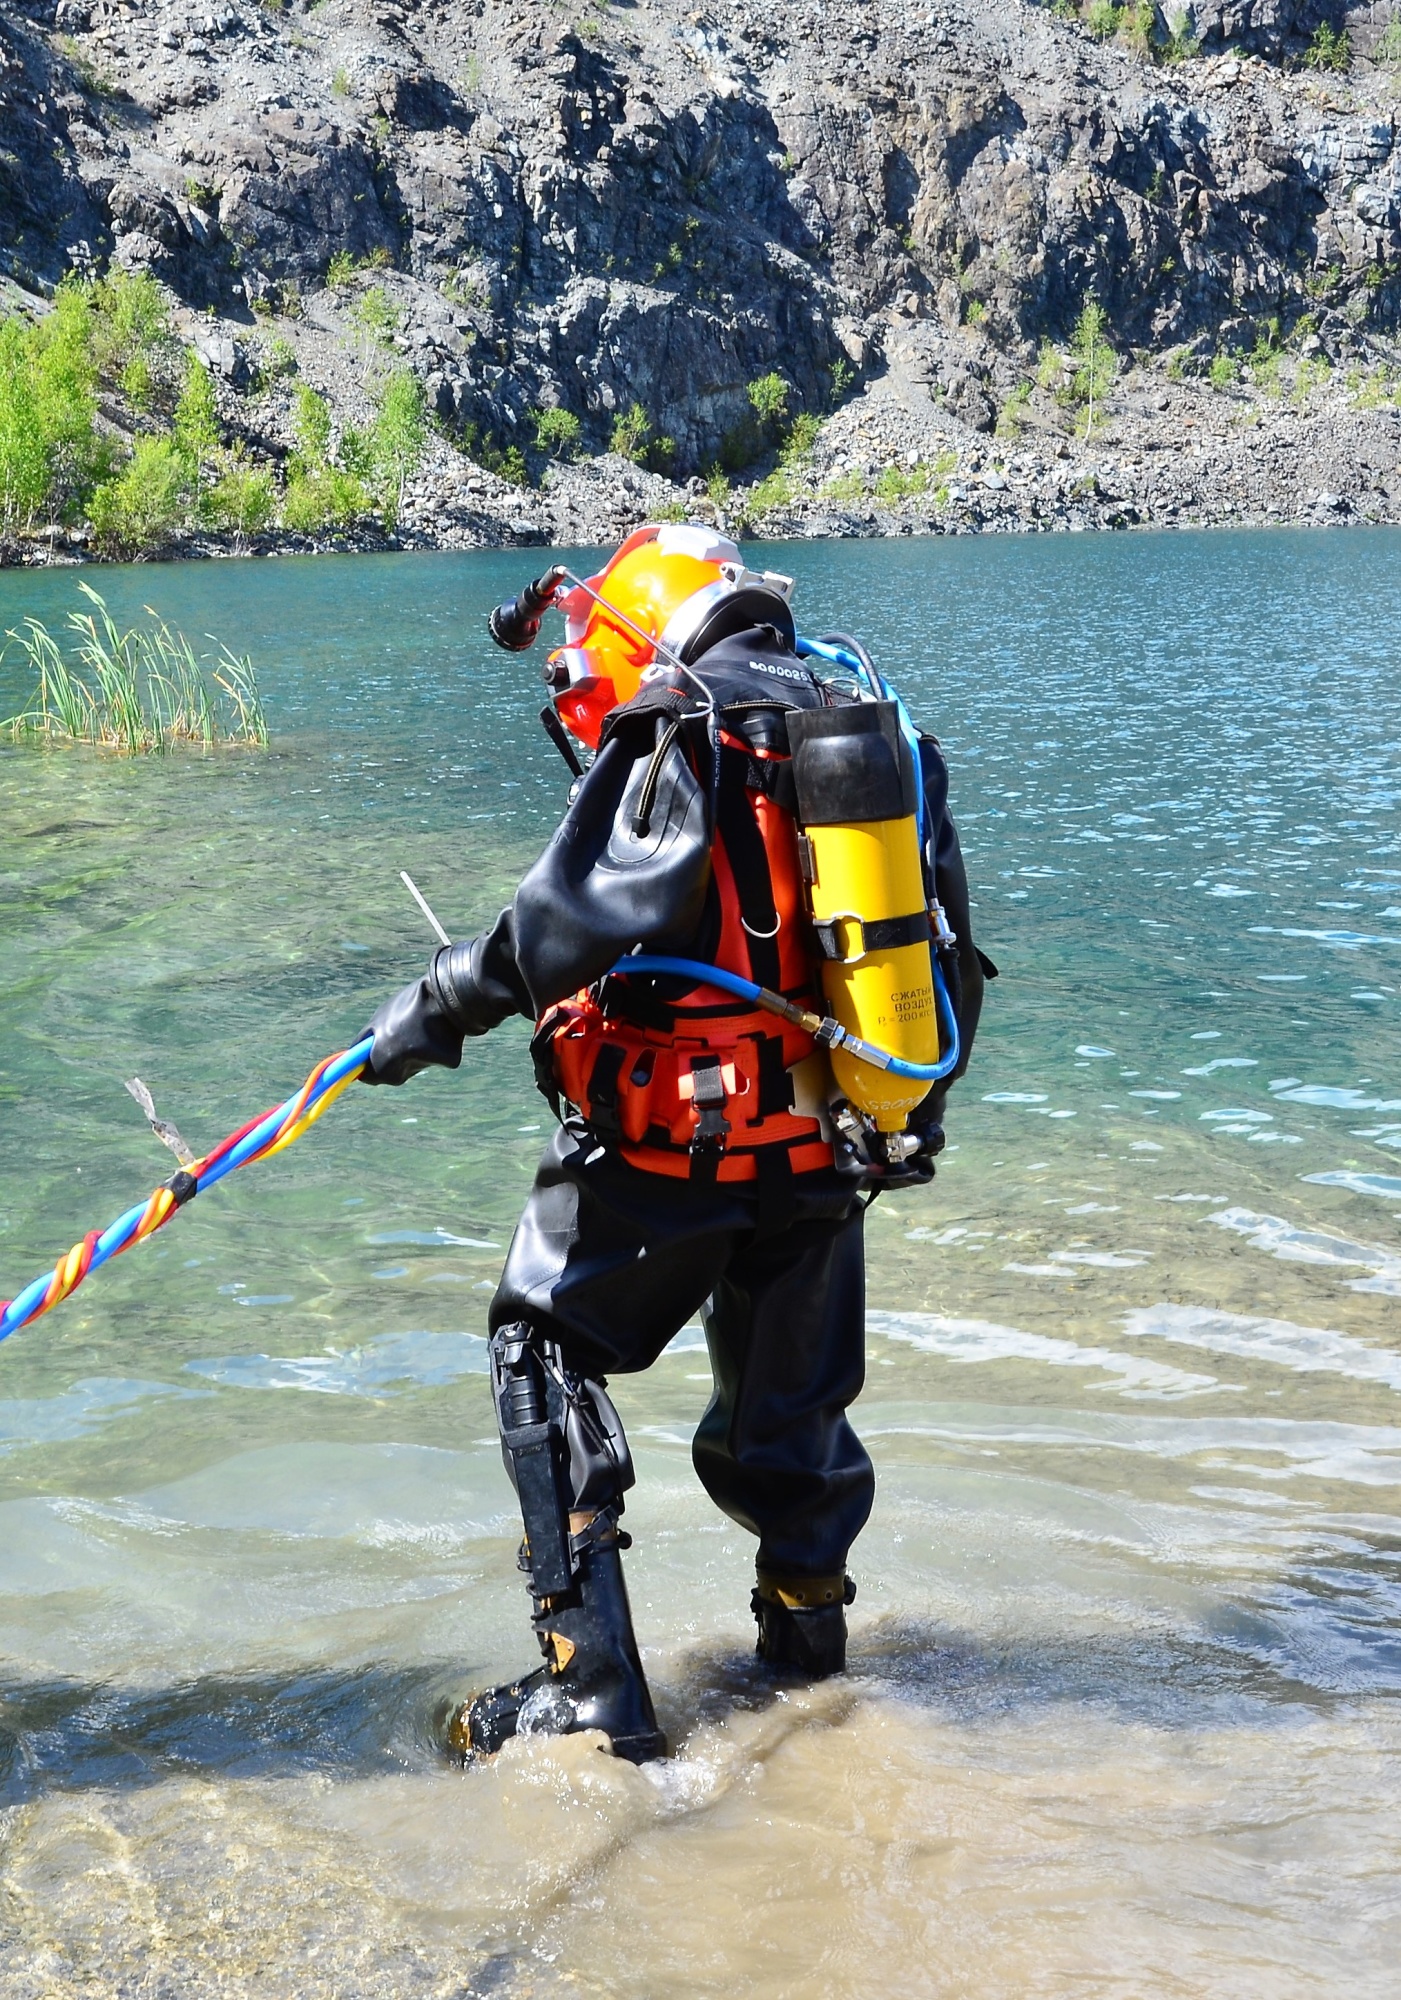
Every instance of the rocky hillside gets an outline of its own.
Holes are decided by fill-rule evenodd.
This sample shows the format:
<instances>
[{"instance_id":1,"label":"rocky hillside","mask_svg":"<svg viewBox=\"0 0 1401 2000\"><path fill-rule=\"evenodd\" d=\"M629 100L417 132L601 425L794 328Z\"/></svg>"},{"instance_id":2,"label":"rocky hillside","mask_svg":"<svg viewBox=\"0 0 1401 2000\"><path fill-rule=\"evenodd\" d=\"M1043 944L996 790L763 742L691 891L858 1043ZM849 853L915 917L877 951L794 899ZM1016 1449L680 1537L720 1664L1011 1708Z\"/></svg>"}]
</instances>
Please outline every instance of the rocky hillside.
<instances>
[{"instance_id":1,"label":"rocky hillside","mask_svg":"<svg viewBox=\"0 0 1401 2000\"><path fill-rule=\"evenodd\" d=\"M66 270L149 270L169 290L179 331L215 374L224 436L280 480L297 443L297 383L328 399L335 429L366 424L387 371L412 369L437 426L398 513L400 537L425 542L603 538L648 511L688 509L787 532L879 532L902 527L1401 515L1401 13L1296 0L1200 0L1179 10L1098 0L745 0L575 0L570 6L467 0L9 0L0 9L0 256L11 309L35 313ZM117 398L105 420L140 430Z\"/></svg>"}]
</instances>

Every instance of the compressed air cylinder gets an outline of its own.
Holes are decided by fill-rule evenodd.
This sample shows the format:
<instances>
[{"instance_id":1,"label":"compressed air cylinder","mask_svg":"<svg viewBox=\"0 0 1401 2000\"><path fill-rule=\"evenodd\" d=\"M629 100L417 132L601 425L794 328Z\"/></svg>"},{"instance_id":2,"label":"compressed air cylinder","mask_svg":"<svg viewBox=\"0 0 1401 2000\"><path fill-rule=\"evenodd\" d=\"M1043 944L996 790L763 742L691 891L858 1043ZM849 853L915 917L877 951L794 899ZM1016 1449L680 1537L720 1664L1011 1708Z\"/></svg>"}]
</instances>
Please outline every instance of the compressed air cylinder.
<instances>
[{"instance_id":1,"label":"compressed air cylinder","mask_svg":"<svg viewBox=\"0 0 1401 2000\"><path fill-rule=\"evenodd\" d=\"M829 1011L850 1033L903 1060L929 1066L939 1060L939 1035L933 985L930 932L916 821L918 774L893 701L790 712L788 727L811 910L823 956L822 981ZM900 1131L930 1085L885 1071L837 1049L832 1056L833 1071L846 1097L884 1133Z\"/></svg>"}]
</instances>

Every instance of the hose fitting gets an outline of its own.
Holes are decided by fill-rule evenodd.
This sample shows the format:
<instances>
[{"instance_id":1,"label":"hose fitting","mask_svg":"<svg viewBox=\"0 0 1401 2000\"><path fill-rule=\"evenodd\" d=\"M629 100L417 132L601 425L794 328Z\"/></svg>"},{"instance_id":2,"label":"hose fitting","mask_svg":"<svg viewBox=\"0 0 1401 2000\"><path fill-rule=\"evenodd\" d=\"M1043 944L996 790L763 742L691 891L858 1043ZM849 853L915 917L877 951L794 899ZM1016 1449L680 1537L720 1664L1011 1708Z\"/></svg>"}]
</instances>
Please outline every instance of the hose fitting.
<instances>
[{"instance_id":1,"label":"hose fitting","mask_svg":"<svg viewBox=\"0 0 1401 2000\"><path fill-rule=\"evenodd\" d=\"M538 635L544 611L553 604L566 577L566 572L562 565L555 565L525 587L517 596L496 606L488 616L488 631L497 645L510 652L520 652L530 649Z\"/></svg>"}]
</instances>

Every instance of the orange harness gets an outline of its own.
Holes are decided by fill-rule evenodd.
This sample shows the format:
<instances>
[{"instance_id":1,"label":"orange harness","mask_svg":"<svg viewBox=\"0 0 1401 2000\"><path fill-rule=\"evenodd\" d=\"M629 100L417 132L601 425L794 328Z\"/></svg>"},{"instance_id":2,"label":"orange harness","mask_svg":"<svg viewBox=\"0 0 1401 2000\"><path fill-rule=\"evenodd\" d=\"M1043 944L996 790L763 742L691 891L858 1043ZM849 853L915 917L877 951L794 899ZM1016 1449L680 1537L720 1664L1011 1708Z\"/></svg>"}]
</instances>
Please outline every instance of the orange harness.
<instances>
[{"instance_id":1,"label":"orange harness","mask_svg":"<svg viewBox=\"0 0 1401 2000\"><path fill-rule=\"evenodd\" d=\"M813 1055L812 1037L712 987L701 985L662 1000L653 981L612 976L550 1008L537 1025L535 1048L550 1064L554 1083L599 1139L643 1171L700 1181L751 1182L832 1168L834 1155L817 1117L795 1112L792 1068ZM815 976L816 951L799 868L797 832L792 814L770 794L789 760L751 749L724 731L712 866L721 926L712 961L820 1011Z\"/></svg>"}]
</instances>

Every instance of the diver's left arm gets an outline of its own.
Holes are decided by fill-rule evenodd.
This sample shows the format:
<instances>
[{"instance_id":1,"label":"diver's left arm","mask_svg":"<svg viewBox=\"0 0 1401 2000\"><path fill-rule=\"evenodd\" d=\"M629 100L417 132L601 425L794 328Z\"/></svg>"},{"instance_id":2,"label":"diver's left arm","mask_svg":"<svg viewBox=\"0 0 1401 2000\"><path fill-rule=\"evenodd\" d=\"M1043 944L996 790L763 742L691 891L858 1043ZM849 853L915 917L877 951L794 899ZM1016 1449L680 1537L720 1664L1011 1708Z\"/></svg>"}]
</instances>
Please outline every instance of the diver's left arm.
<instances>
[{"instance_id":1,"label":"diver's left arm","mask_svg":"<svg viewBox=\"0 0 1401 2000\"><path fill-rule=\"evenodd\" d=\"M441 947L422 977L386 1002L369 1026L374 1045L362 1081L397 1085L429 1066L459 1067L465 1037L483 1035L514 1014L537 1020L554 1002L593 983L636 945L655 950L680 949L698 922L709 878L710 847L704 794L687 759L666 731L649 718L643 727L621 729L606 740L547 849L521 882L514 900L490 930L470 942Z\"/></svg>"}]
</instances>

